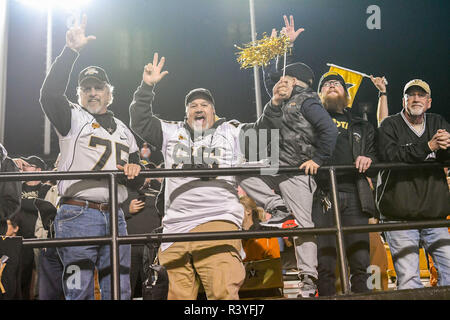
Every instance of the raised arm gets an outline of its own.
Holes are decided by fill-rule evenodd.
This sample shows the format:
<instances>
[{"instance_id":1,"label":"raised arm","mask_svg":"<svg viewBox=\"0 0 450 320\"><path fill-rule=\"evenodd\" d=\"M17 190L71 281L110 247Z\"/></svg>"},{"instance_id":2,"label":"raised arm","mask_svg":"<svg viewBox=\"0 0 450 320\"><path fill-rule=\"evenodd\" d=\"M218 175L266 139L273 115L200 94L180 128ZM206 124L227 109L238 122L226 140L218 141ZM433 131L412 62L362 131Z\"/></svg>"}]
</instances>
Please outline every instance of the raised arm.
<instances>
[{"instance_id":1,"label":"raised arm","mask_svg":"<svg viewBox=\"0 0 450 320\"><path fill-rule=\"evenodd\" d=\"M161 72L165 62L165 58L158 59L158 53L155 52L153 62L146 65L143 72L141 85L137 89L130 107L130 128L139 136L143 139L159 149L162 147L163 138L161 120L153 115L152 105L155 94L154 89L157 83L168 74L168 71Z\"/></svg>"},{"instance_id":2,"label":"raised arm","mask_svg":"<svg viewBox=\"0 0 450 320\"><path fill-rule=\"evenodd\" d=\"M85 37L85 32L87 21L86 15L84 15L81 24L74 26L67 31L66 36L66 45L61 54L57 57L44 81L41 91L40 100L41 106L44 112L60 134L64 136L70 131L71 119L70 103L65 94L70 77L71 72L74 64L79 55L80 50L90 41L96 38L92 36Z\"/></svg>"},{"instance_id":3,"label":"raised arm","mask_svg":"<svg viewBox=\"0 0 450 320\"><path fill-rule=\"evenodd\" d=\"M269 97L272 97L271 93L274 86L280 78L282 74L283 65L287 65L293 62L292 54L289 52L286 57L286 63L284 63L284 56L279 56L275 59L271 61L269 65L265 68L263 68L263 75L264 85L267 93ZM283 16L285 25L279 33L284 34L290 39L290 47L292 48L297 37L306 29L302 28L295 30L295 26L294 19L292 15L288 19L286 15ZM274 27L272 30L271 37L276 37L278 33Z\"/></svg>"},{"instance_id":4,"label":"raised arm","mask_svg":"<svg viewBox=\"0 0 450 320\"><path fill-rule=\"evenodd\" d=\"M378 127L382 121L389 115L388 104L387 94L386 81L385 77L376 77L370 76L371 80L374 85L378 90L379 92L379 96L377 110L377 117Z\"/></svg>"}]
</instances>

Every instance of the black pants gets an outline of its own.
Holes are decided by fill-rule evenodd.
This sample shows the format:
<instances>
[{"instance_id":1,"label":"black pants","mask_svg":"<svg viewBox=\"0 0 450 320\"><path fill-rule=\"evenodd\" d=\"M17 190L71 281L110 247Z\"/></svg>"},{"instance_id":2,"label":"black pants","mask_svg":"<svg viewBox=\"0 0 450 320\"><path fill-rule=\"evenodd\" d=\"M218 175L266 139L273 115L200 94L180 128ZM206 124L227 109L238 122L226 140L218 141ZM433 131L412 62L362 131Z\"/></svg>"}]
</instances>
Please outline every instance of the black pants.
<instances>
[{"instance_id":1,"label":"black pants","mask_svg":"<svg viewBox=\"0 0 450 320\"><path fill-rule=\"evenodd\" d=\"M22 300L31 300L31 291L33 271L35 268L34 253L33 248L27 247L29 248L22 248L21 267L21 280Z\"/></svg>"},{"instance_id":2,"label":"black pants","mask_svg":"<svg viewBox=\"0 0 450 320\"><path fill-rule=\"evenodd\" d=\"M130 276L131 294L131 298L142 297L142 283L144 279L143 264L143 255L144 245L132 245L131 250L131 257Z\"/></svg>"},{"instance_id":3,"label":"black pants","mask_svg":"<svg viewBox=\"0 0 450 320\"><path fill-rule=\"evenodd\" d=\"M344 235L344 246L350 270L351 291L355 293L367 292L369 290L367 286L367 280L370 275L366 272L370 264L370 242L368 233L349 233ZM335 274L337 257L336 248L336 237L333 233L329 235L320 235L317 237L318 255L318 288L319 296L328 296L336 294L335 282L336 278ZM362 212L358 195L354 193L339 192L339 200L341 220L343 226L348 226L364 224L368 224L369 217ZM333 209L324 210L320 201L315 199L313 205L313 220L316 228L335 226Z\"/></svg>"},{"instance_id":4,"label":"black pants","mask_svg":"<svg viewBox=\"0 0 450 320\"><path fill-rule=\"evenodd\" d=\"M57 252L56 248L51 247L44 249L40 249L39 262L39 300L65 300L62 282L64 268Z\"/></svg>"}]
</instances>

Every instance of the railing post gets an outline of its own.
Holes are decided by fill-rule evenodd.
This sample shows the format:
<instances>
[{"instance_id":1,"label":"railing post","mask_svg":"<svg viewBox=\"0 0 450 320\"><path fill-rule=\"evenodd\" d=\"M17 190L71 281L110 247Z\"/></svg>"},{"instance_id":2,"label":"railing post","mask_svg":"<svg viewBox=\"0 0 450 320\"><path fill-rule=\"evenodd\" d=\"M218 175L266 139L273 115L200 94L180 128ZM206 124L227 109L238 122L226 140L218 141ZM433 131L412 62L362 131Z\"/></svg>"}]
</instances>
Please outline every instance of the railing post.
<instances>
[{"instance_id":1,"label":"railing post","mask_svg":"<svg viewBox=\"0 0 450 320\"><path fill-rule=\"evenodd\" d=\"M337 257L339 265L340 273L341 284L342 290L344 295L350 293L350 289L349 282L347 262L345 256L344 239L339 208L339 202L337 182L335 168L331 167L329 170L331 186L332 195L332 199L335 219L336 229Z\"/></svg>"},{"instance_id":2,"label":"railing post","mask_svg":"<svg viewBox=\"0 0 450 320\"><path fill-rule=\"evenodd\" d=\"M112 300L120 300L120 266L118 238L118 210L117 187L117 178L116 174L110 174L109 179L109 188L110 210L110 230L111 242L110 246L111 280L111 288Z\"/></svg>"}]
</instances>

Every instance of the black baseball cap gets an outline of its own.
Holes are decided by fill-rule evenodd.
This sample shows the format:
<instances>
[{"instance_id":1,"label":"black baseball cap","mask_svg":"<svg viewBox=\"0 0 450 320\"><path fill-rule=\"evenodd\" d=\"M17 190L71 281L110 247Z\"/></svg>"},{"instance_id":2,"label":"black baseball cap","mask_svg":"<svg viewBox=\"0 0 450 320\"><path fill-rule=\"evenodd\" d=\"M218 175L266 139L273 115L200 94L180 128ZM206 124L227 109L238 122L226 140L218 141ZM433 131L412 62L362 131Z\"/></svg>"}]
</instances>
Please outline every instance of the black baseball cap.
<instances>
[{"instance_id":1,"label":"black baseball cap","mask_svg":"<svg viewBox=\"0 0 450 320\"><path fill-rule=\"evenodd\" d=\"M322 87L325 82L331 80L335 80L340 82L344 89L347 94L348 94L347 86L345 81L343 77L338 73L333 71L331 71L322 75L322 76L319 82L318 89L318 93L320 93Z\"/></svg>"},{"instance_id":2,"label":"black baseball cap","mask_svg":"<svg viewBox=\"0 0 450 320\"><path fill-rule=\"evenodd\" d=\"M198 98L202 98L209 101L214 105L215 105L215 102L213 97L211 93L208 89L202 88L197 88L192 90L186 95L185 100L185 106L186 106L193 100Z\"/></svg>"},{"instance_id":3,"label":"black baseball cap","mask_svg":"<svg viewBox=\"0 0 450 320\"><path fill-rule=\"evenodd\" d=\"M283 68L284 74L288 76L291 76L307 84L311 87L314 81L315 76L313 71L310 67L303 63L299 62L295 63L293 63L288 65Z\"/></svg>"},{"instance_id":4,"label":"black baseball cap","mask_svg":"<svg viewBox=\"0 0 450 320\"><path fill-rule=\"evenodd\" d=\"M25 161L31 165L33 165L45 171L47 167L47 166L43 160L40 157L36 156L31 156L27 157L21 157L21 159Z\"/></svg>"},{"instance_id":5,"label":"black baseball cap","mask_svg":"<svg viewBox=\"0 0 450 320\"><path fill-rule=\"evenodd\" d=\"M110 84L109 78L108 77L104 69L100 67L96 66L89 66L84 69L79 73L78 80L78 85L82 85L80 84L85 80L89 78L95 79L101 82L104 82Z\"/></svg>"}]
</instances>

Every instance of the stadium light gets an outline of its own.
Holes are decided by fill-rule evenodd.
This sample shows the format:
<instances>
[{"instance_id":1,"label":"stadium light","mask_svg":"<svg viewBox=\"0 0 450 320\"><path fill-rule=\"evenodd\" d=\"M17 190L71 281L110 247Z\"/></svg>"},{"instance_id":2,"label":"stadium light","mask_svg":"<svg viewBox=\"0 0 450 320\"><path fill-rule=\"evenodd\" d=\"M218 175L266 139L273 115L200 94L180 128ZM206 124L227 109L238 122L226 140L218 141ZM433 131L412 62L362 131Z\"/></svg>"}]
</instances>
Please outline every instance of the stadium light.
<instances>
[{"instance_id":1,"label":"stadium light","mask_svg":"<svg viewBox=\"0 0 450 320\"><path fill-rule=\"evenodd\" d=\"M52 51L52 40L53 18L52 20L53 12L53 8L60 8L71 13L72 21L80 21L80 8L87 5L92 0L17 0L18 2L38 9L47 10L47 34L46 57L46 75L49 71L53 62ZM51 125L49 120L45 115L44 130L44 154L48 156L51 152Z\"/></svg>"}]
</instances>

